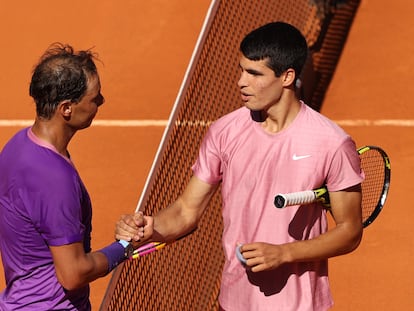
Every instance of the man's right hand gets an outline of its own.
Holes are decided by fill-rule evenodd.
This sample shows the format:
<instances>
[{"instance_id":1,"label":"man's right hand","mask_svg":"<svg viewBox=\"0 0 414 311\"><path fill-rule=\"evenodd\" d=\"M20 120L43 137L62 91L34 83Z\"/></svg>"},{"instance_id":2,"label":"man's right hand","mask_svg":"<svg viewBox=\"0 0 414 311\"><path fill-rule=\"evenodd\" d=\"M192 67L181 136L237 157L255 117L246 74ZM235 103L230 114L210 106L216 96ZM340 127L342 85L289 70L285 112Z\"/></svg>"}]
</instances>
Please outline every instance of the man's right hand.
<instances>
[{"instance_id":1,"label":"man's right hand","mask_svg":"<svg viewBox=\"0 0 414 311\"><path fill-rule=\"evenodd\" d=\"M144 216L142 212L138 212L134 214L122 215L116 224L115 231L115 238L118 240L125 240L133 243L137 243L141 244L151 238L153 233L153 227L154 221L152 216Z\"/></svg>"}]
</instances>

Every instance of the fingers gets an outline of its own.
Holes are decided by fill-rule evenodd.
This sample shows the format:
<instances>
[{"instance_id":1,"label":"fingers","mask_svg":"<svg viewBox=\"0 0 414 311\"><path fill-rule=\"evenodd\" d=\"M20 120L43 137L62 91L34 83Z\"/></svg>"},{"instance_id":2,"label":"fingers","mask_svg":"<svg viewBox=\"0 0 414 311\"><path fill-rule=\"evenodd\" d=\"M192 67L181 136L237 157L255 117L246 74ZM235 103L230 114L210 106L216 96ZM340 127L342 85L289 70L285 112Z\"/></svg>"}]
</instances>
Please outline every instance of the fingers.
<instances>
[{"instance_id":1,"label":"fingers","mask_svg":"<svg viewBox=\"0 0 414 311\"><path fill-rule=\"evenodd\" d=\"M129 241L133 240L138 241L143 235L144 228L143 227L143 215L136 214L134 215L122 215L116 224L115 229L115 238L124 240Z\"/></svg>"},{"instance_id":2,"label":"fingers","mask_svg":"<svg viewBox=\"0 0 414 311\"><path fill-rule=\"evenodd\" d=\"M148 229L152 231L154 226L154 218L151 216L144 216L143 219L144 219L144 223L143 227L144 229Z\"/></svg>"},{"instance_id":3,"label":"fingers","mask_svg":"<svg viewBox=\"0 0 414 311\"><path fill-rule=\"evenodd\" d=\"M135 213L133 217L135 223L137 227L143 227L145 225L145 221L144 214L140 211L136 213Z\"/></svg>"},{"instance_id":4,"label":"fingers","mask_svg":"<svg viewBox=\"0 0 414 311\"><path fill-rule=\"evenodd\" d=\"M280 246L266 243L254 243L239 245L237 247L239 254L236 253L240 261L244 263L245 267L254 272L270 270L274 269L280 266L283 262L283 252ZM240 260L242 257L244 260Z\"/></svg>"},{"instance_id":5,"label":"fingers","mask_svg":"<svg viewBox=\"0 0 414 311\"><path fill-rule=\"evenodd\" d=\"M144 216L143 212L139 212L132 215L122 215L116 224L115 229L115 238L119 240L125 240L131 242L140 242L145 241L151 238L153 233L153 226L154 222L153 217L149 216Z\"/></svg>"}]
</instances>

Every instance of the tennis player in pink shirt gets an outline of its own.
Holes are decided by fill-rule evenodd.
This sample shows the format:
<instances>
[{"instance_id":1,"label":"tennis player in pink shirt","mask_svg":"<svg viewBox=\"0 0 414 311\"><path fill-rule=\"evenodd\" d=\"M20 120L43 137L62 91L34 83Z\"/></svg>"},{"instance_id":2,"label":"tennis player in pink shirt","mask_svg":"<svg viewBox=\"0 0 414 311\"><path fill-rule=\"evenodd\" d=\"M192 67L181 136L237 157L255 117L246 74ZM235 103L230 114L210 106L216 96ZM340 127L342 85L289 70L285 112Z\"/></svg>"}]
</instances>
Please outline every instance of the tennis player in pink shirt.
<instances>
[{"instance_id":1,"label":"tennis player in pink shirt","mask_svg":"<svg viewBox=\"0 0 414 311\"><path fill-rule=\"evenodd\" d=\"M328 310L333 304L329 286L327 262L328 258L349 253L358 247L362 236L361 203L361 183L364 177L360 167L360 162L354 141L336 124L309 107L296 97L296 83L306 59L308 50L305 38L297 29L287 23L275 22L263 26L253 31L244 38L240 46L240 77L238 84L244 106L222 117L211 125L201 145L198 158L193 166L193 175L183 193L168 207L160 211L148 221L153 224L156 237L168 242L173 241L195 229L215 191L221 186L222 210L224 228L222 241L225 257L219 300L220 310L233 311L282 311ZM275 194L292 192L317 188L327 184L331 202L331 212L336 225L328 231L326 210L319 203L276 210L273 204ZM115 234L120 239L134 239L137 227L132 214L120 221ZM236 257L236 249L239 245L243 263Z\"/></svg>"}]
</instances>

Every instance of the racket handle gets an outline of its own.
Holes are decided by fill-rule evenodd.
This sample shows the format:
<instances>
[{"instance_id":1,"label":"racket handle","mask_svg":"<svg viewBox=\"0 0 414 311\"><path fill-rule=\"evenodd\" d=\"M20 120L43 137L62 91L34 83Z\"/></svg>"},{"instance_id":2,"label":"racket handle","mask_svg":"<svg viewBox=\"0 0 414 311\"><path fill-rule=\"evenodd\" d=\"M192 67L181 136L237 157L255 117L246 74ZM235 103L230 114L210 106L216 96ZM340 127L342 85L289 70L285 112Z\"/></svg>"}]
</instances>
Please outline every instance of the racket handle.
<instances>
[{"instance_id":1,"label":"racket handle","mask_svg":"<svg viewBox=\"0 0 414 311\"><path fill-rule=\"evenodd\" d=\"M310 190L306 191L304 191L285 194L278 194L276 195L274 200L274 204L276 208L284 208L288 206L306 204L314 202L316 199L316 195L314 191Z\"/></svg>"},{"instance_id":2,"label":"racket handle","mask_svg":"<svg viewBox=\"0 0 414 311\"><path fill-rule=\"evenodd\" d=\"M162 242L151 242L146 244L145 244L135 250L134 249L133 255L129 258L131 259L135 259L146 255L153 252L157 251L162 248L166 246L166 243Z\"/></svg>"}]
</instances>

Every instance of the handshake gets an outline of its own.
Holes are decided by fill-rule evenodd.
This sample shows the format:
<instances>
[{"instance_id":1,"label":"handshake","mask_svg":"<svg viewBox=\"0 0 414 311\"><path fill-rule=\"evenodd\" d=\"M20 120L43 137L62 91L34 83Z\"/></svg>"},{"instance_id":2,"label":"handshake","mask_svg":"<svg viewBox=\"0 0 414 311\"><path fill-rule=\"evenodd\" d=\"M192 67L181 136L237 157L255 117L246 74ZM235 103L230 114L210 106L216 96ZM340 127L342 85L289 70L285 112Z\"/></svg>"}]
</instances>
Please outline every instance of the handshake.
<instances>
[{"instance_id":1,"label":"handshake","mask_svg":"<svg viewBox=\"0 0 414 311\"><path fill-rule=\"evenodd\" d=\"M116 224L115 233L115 238L120 241L125 241L125 243L133 246L128 255L128 259L135 259L156 251L162 248L167 244L166 242L154 241L152 240L154 231L154 218L151 216L145 216L142 212L138 212L131 215L122 215Z\"/></svg>"}]
</instances>

